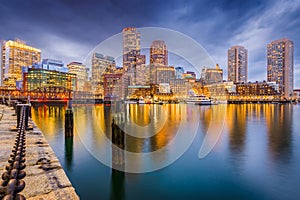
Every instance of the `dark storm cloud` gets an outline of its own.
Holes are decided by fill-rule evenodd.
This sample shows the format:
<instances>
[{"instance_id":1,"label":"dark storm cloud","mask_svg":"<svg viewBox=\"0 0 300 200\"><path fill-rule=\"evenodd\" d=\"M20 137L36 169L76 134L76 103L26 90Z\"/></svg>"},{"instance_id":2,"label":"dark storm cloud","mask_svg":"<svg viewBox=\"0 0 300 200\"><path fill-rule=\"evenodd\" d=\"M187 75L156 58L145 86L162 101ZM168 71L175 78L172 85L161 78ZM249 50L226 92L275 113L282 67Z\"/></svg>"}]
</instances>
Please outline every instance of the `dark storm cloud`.
<instances>
[{"instance_id":1,"label":"dark storm cloud","mask_svg":"<svg viewBox=\"0 0 300 200\"><path fill-rule=\"evenodd\" d=\"M253 0L242 1L238 0L204 0L200 1L186 0L163 1L157 0L150 1L134 0L127 1L107 0L94 1L90 0L16 0L0 1L0 39L12 39L16 37L26 40L28 44L42 49L42 56L61 59L67 62L76 60L82 61L89 52L101 41L121 31L123 27L132 26L140 27L155 26L173 29L188 35L201 44L219 65L226 70L227 66L227 50L230 46L240 44L249 49L249 76L251 80L265 80L266 62L266 44L277 38L287 37L293 40L295 44L295 63L297 75L300 61L299 54L300 39L298 35L300 31L300 14L299 0L279 0L275 1Z\"/></svg>"}]
</instances>

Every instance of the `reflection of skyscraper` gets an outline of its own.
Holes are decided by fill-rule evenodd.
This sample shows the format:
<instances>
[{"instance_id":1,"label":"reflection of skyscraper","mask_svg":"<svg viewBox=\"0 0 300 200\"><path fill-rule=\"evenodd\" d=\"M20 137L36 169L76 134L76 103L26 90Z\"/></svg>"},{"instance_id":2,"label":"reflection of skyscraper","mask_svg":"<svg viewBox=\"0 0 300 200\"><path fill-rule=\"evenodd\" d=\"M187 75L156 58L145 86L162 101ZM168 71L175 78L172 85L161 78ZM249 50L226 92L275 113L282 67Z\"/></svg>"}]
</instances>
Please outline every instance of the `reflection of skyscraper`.
<instances>
[{"instance_id":1,"label":"reflection of skyscraper","mask_svg":"<svg viewBox=\"0 0 300 200\"><path fill-rule=\"evenodd\" d=\"M265 117L267 127L268 137L268 142L269 152L272 157L276 159L285 160L290 158L292 142L293 116L293 107L289 105L280 105L276 106L267 104L266 103L264 112L266 116Z\"/></svg>"},{"instance_id":2,"label":"reflection of skyscraper","mask_svg":"<svg viewBox=\"0 0 300 200\"><path fill-rule=\"evenodd\" d=\"M284 38L282 39L276 40L267 45L267 79L269 82L274 81L279 84L279 90L282 92L283 96L287 98L292 96L293 94L293 80L294 62L293 64L294 56L294 45L292 41L288 39Z\"/></svg>"},{"instance_id":3,"label":"reflection of skyscraper","mask_svg":"<svg viewBox=\"0 0 300 200\"><path fill-rule=\"evenodd\" d=\"M232 153L243 153L245 142L246 137L247 117L247 113L249 106L249 105L244 104L242 105L229 105L227 108L227 116L228 120L227 121L227 125L229 129L229 142L230 146L229 146Z\"/></svg>"},{"instance_id":4,"label":"reflection of skyscraper","mask_svg":"<svg viewBox=\"0 0 300 200\"><path fill-rule=\"evenodd\" d=\"M232 46L228 51L228 81L239 82L247 82L248 60L248 50L241 46Z\"/></svg>"},{"instance_id":5,"label":"reflection of skyscraper","mask_svg":"<svg viewBox=\"0 0 300 200\"><path fill-rule=\"evenodd\" d=\"M167 47L164 41L160 40L156 40L152 42L150 49L150 64L161 65L168 65L168 54Z\"/></svg>"},{"instance_id":6,"label":"reflection of skyscraper","mask_svg":"<svg viewBox=\"0 0 300 200\"><path fill-rule=\"evenodd\" d=\"M41 50L27 45L24 41L18 40L12 41L10 40L6 42L4 41L2 42L1 55L1 65L0 76L1 74L0 81L0 85L5 84L3 85L15 87L16 85L16 81L21 81L22 79L22 67L25 66L31 66L35 63L36 63L40 62L41 56Z\"/></svg>"},{"instance_id":7,"label":"reflection of skyscraper","mask_svg":"<svg viewBox=\"0 0 300 200\"><path fill-rule=\"evenodd\" d=\"M140 55L140 32L134 27L123 28L123 67L125 71L130 70L136 63L136 56L139 55Z\"/></svg>"}]
</instances>

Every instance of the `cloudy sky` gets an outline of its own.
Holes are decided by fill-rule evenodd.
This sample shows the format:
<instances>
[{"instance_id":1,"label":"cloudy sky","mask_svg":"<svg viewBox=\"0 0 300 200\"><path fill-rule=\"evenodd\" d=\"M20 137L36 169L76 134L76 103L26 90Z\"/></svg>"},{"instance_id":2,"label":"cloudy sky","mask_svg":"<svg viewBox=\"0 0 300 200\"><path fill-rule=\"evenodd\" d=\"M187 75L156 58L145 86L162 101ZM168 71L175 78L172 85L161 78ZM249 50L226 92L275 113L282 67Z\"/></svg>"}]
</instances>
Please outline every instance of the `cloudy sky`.
<instances>
[{"instance_id":1,"label":"cloudy sky","mask_svg":"<svg viewBox=\"0 0 300 200\"><path fill-rule=\"evenodd\" d=\"M131 26L140 27L161 27L175 30L187 35L203 46L214 61L220 65L225 71L225 77L227 77L227 49L234 45L243 45L249 50L249 72L248 76L251 81L266 79L266 45L273 40L286 37L294 41L295 49L295 86L300 89L300 0L198 0L175 0L171 1L151 0L65 0L2 0L0 4L0 39L10 39L19 38L26 41L30 45L42 49L42 57L62 60L66 63L73 61L83 61L87 55L97 44L115 34L119 33L125 27ZM175 61L169 60L170 64L176 65Z\"/></svg>"}]
</instances>

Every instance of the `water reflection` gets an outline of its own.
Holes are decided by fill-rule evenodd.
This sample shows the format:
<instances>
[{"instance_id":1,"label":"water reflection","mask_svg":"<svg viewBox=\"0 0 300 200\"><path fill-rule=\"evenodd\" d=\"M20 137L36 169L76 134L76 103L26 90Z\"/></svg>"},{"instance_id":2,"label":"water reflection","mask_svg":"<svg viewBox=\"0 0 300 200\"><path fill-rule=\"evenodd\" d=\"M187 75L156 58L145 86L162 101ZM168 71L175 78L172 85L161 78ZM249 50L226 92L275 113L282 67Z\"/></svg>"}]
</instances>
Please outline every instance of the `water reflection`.
<instances>
[{"instance_id":1,"label":"water reflection","mask_svg":"<svg viewBox=\"0 0 300 200\"><path fill-rule=\"evenodd\" d=\"M198 136L192 145L184 155L169 167L155 172L144 174L133 174L125 173L106 167L85 151L91 149L97 152L103 152L108 153L111 164L126 163L126 155L115 154L111 146L106 146L105 139L112 140L111 131L112 108L104 105L98 105L94 107L81 107L75 108L77 130L73 140L64 140L64 119L65 107L43 106L34 107L32 111L32 118L44 133L47 139L58 156L77 191L81 194L83 199L98 199L103 196L113 199L123 199L127 197L148 197L155 200L159 196L154 191L159 191L168 197L173 198L180 197L183 193L196 195L204 199L209 199L208 197L224 198L224 194L234 194L235 199L252 199L251 191L255 193L261 199L291 199L299 195L297 188L300 179L299 166L299 145L300 138L298 132L300 124L296 122L300 113L291 105L254 104L232 105L226 105L226 118L224 131L221 139L208 157L204 159L198 159L197 154L208 129L221 115L220 105L214 106L195 106L175 104L158 106L164 109L167 119L166 123L157 134L149 138L136 138L128 133L125 137L125 149L131 152L155 152L161 148L168 146L176 136L182 120L185 124L183 137L190 137L192 125L199 124ZM149 112L157 111L153 105L130 105L126 116L140 126L145 127L156 119L149 118ZM174 146L162 152L160 159L149 156L146 160L136 159L133 165L140 168L170 159L174 152L181 151L180 146ZM98 189L90 190L87 183L92 182ZM159 184L151 184L152 190L147 183L159 180ZM209 135L210 139L214 141L215 135ZM200 190L199 188L206 188L209 184L209 190ZM88 145L89 149L84 148L83 143ZM150 128L156 129L155 124ZM101 129L105 134L100 135ZM214 191L222 191L218 194Z\"/></svg>"},{"instance_id":2,"label":"water reflection","mask_svg":"<svg viewBox=\"0 0 300 200\"><path fill-rule=\"evenodd\" d=\"M269 145L268 145L270 152L271 157L274 159L278 159L284 161L289 161L289 160L291 156L292 142L292 138L293 110L293 106L291 105L272 105L274 106L267 107L266 110L266 119L268 134Z\"/></svg>"},{"instance_id":3,"label":"water reflection","mask_svg":"<svg viewBox=\"0 0 300 200\"><path fill-rule=\"evenodd\" d=\"M125 174L124 172L113 169L112 168L111 175L111 186L110 199L115 200L119 200L124 199L125 193L125 182L124 184L125 178Z\"/></svg>"},{"instance_id":4,"label":"water reflection","mask_svg":"<svg viewBox=\"0 0 300 200\"><path fill-rule=\"evenodd\" d=\"M124 182L125 176L124 172L125 166L124 151L122 151L126 148L125 145L125 134L123 130L117 125L116 124L114 119L112 120L111 129L111 140L112 142L111 146L112 156L111 183L111 199L124 199ZM115 169L120 169L120 172L119 170Z\"/></svg>"},{"instance_id":5,"label":"water reflection","mask_svg":"<svg viewBox=\"0 0 300 200\"><path fill-rule=\"evenodd\" d=\"M73 137L65 137L65 161L67 169L71 171L72 170L73 160Z\"/></svg>"},{"instance_id":6,"label":"water reflection","mask_svg":"<svg viewBox=\"0 0 300 200\"><path fill-rule=\"evenodd\" d=\"M245 144L247 120L247 112L249 112L249 106L248 104L244 104L238 105L229 104L228 106L227 113L227 126L229 130L229 141L230 151L235 154L238 154L243 153Z\"/></svg>"}]
</instances>

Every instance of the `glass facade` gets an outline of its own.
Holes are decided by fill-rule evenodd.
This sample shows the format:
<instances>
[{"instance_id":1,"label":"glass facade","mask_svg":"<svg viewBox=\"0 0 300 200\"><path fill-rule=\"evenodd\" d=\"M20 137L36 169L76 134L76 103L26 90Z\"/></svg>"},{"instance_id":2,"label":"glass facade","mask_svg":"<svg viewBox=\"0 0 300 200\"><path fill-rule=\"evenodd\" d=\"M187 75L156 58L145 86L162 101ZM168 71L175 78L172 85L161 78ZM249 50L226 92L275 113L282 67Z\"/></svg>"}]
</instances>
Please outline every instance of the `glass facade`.
<instances>
[{"instance_id":1,"label":"glass facade","mask_svg":"<svg viewBox=\"0 0 300 200\"><path fill-rule=\"evenodd\" d=\"M58 89L63 90L70 91L70 90L74 91L77 90L76 79L77 79L75 74L61 72L42 69L38 69L30 68L29 67L28 72L24 73L23 85L25 90L30 91L46 91Z\"/></svg>"},{"instance_id":2,"label":"glass facade","mask_svg":"<svg viewBox=\"0 0 300 200\"><path fill-rule=\"evenodd\" d=\"M56 71L68 73L69 71L67 67L65 67L63 62L58 60L48 59L43 59L41 64L43 69Z\"/></svg>"},{"instance_id":3,"label":"glass facade","mask_svg":"<svg viewBox=\"0 0 300 200\"><path fill-rule=\"evenodd\" d=\"M182 79L183 77L184 72L184 68L182 67L176 67L175 70L175 75L176 79Z\"/></svg>"}]
</instances>

